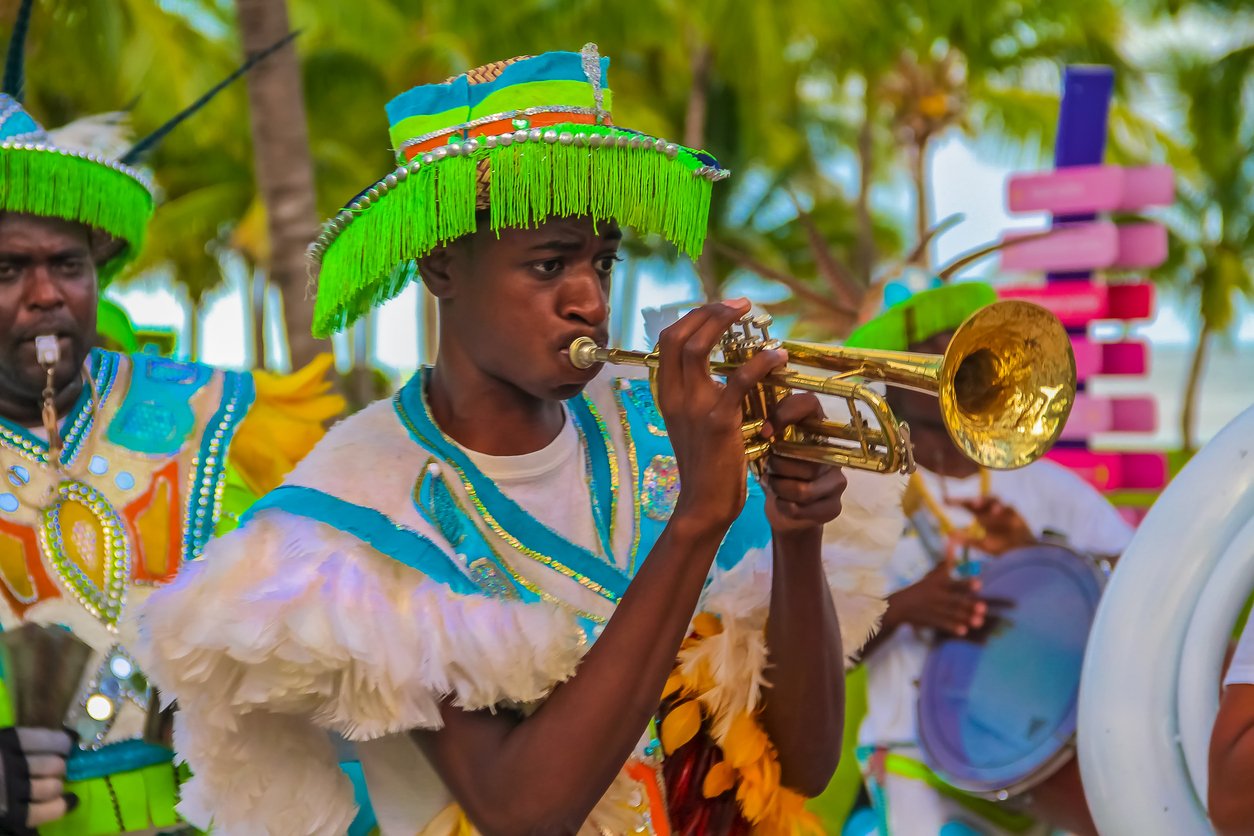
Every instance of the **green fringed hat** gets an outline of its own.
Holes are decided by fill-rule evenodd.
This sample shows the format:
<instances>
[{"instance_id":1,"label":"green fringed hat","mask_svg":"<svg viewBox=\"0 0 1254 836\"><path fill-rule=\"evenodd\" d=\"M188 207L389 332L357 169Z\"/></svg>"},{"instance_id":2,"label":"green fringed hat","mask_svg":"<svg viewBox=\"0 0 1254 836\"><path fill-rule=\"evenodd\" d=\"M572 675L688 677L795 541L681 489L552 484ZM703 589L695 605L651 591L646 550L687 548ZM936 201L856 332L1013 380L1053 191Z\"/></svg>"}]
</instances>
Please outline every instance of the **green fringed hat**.
<instances>
[{"instance_id":1,"label":"green fringed hat","mask_svg":"<svg viewBox=\"0 0 1254 836\"><path fill-rule=\"evenodd\" d=\"M397 295L416 274L413 262L436 247L477 230L476 212L485 213L493 230L537 225L552 217L587 215L596 220L614 220L643 233L661 235L693 259L701 252L707 229L712 183L729 175L710 154L612 125L612 94L605 81L609 63L591 43L578 52L553 52L503 61L481 67L441 83L415 87L386 105L398 167L361 193L325 225L308 252L320 270L313 331L320 337L342 329L373 307Z\"/></svg>"},{"instance_id":2,"label":"green fringed hat","mask_svg":"<svg viewBox=\"0 0 1254 836\"><path fill-rule=\"evenodd\" d=\"M846 347L902 351L939 333L956 329L972 314L997 300L997 295L992 286L979 282L961 282L936 287L916 293L888 307L882 314L859 327L843 342Z\"/></svg>"},{"instance_id":3,"label":"green fringed hat","mask_svg":"<svg viewBox=\"0 0 1254 836\"><path fill-rule=\"evenodd\" d=\"M108 237L100 245L99 279L103 285L140 251L154 207L152 184L142 172L103 154L59 143L24 110L20 102L7 90L0 93L0 210L56 218L84 224Z\"/></svg>"},{"instance_id":4,"label":"green fringed hat","mask_svg":"<svg viewBox=\"0 0 1254 836\"><path fill-rule=\"evenodd\" d=\"M142 250L147 228L154 211L153 184L135 165L179 124L198 111L227 86L295 37L295 32L247 59L240 67L152 133L133 144L125 139L120 113L85 118L55 131L45 131L23 107L25 43L32 16L33 0L21 0L8 48L0 90L0 212L22 213L82 223L97 233L93 243L98 263L98 278L102 287Z\"/></svg>"}]
</instances>

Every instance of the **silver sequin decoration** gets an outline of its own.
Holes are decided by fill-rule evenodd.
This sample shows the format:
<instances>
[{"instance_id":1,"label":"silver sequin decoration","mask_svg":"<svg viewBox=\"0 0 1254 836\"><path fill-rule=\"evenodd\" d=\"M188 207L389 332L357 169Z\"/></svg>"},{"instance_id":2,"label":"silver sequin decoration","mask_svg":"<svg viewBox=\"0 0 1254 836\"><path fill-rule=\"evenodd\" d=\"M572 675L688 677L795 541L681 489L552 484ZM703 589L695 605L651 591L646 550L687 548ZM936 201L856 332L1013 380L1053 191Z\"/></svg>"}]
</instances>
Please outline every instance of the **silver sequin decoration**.
<instances>
[{"instance_id":1,"label":"silver sequin decoration","mask_svg":"<svg viewBox=\"0 0 1254 836\"><path fill-rule=\"evenodd\" d=\"M608 124L608 119L604 107L604 96L601 63L598 46L594 43L586 43L581 50L582 67L589 83L592 87L595 105L595 125Z\"/></svg>"}]
</instances>

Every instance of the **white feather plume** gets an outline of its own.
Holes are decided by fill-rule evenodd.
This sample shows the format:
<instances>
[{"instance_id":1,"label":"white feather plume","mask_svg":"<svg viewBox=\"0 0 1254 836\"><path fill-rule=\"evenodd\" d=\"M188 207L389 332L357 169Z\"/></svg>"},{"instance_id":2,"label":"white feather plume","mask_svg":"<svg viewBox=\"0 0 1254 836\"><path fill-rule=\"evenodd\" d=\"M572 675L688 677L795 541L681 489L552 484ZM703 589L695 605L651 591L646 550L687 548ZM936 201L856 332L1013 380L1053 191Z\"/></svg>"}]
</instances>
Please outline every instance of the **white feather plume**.
<instances>
[{"instance_id":1,"label":"white feather plume","mask_svg":"<svg viewBox=\"0 0 1254 836\"><path fill-rule=\"evenodd\" d=\"M58 147L77 152L101 156L107 159L118 159L130 149L134 141L128 112L112 111L83 117L48 133L52 143Z\"/></svg>"}]
</instances>

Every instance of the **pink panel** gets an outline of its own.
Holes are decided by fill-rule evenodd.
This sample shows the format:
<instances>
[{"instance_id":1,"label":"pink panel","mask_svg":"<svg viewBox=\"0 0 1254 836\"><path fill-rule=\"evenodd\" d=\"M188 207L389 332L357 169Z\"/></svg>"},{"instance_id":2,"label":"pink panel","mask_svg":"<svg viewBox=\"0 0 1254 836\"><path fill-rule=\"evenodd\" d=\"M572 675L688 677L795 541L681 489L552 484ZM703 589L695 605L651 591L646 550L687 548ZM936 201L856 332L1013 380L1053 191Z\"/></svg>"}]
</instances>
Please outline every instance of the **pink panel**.
<instances>
[{"instance_id":1,"label":"pink panel","mask_svg":"<svg viewBox=\"0 0 1254 836\"><path fill-rule=\"evenodd\" d=\"M1124 342L1100 344L1102 357L1100 373L1108 375L1142 375L1148 373L1148 348L1143 342L1125 341Z\"/></svg>"},{"instance_id":2,"label":"pink panel","mask_svg":"<svg viewBox=\"0 0 1254 836\"><path fill-rule=\"evenodd\" d=\"M1109 398L1091 395L1082 392L1077 395L1076 402L1061 437L1066 440L1082 441L1096 433L1109 432L1152 432L1156 425L1156 405L1153 398L1145 397L1121 398Z\"/></svg>"},{"instance_id":3,"label":"pink panel","mask_svg":"<svg viewBox=\"0 0 1254 836\"><path fill-rule=\"evenodd\" d=\"M1007 205L1010 212L1048 211L1060 215L1096 213L1120 210L1128 211L1154 206L1168 206L1174 201L1174 176L1170 166L1153 166L1124 169L1116 166L1077 166L1052 171L1015 175L1009 178L1007 186Z\"/></svg>"},{"instance_id":4,"label":"pink panel","mask_svg":"<svg viewBox=\"0 0 1254 836\"><path fill-rule=\"evenodd\" d=\"M1060 227L1050 235L1010 246L1001 250L1001 266L1003 270L1017 272L1060 271L1077 271L1104 268L1114 264L1120 250L1119 229L1109 221L1096 222ZM1006 240L1014 240L1033 233L1007 233Z\"/></svg>"},{"instance_id":5,"label":"pink panel","mask_svg":"<svg viewBox=\"0 0 1254 836\"><path fill-rule=\"evenodd\" d=\"M1029 301L1045 307L1057 316L1064 326L1072 328L1081 327L1093 320L1103 318L1108 306L1108 290L1106 286L1077 281L1053 283L1037 287L1024 286L1004 288L998 288L998 293L1002 298Z\"/></svg>"},{"instance_id":6,"label":"pink panel","mask_svg":"<svg viewBox=\"0 0 1254 836\"><path fill-rule=\"evenodd\" d=\"M1148 348L1143 342L1129 341L1113 343L1095 343L1085 338L1073 336L1071 341L1076 363L1078 380L1083 380L1096 375L1144 375L1148 369Z\"/></svg>"},{"instance_id":7,"label":"pink panel","mask_svg":"<svg viewBox=\"0 0 1254 836\"><path fill-rule=\"evenodd\" d=\"M1079 393L1061 437L1065 440L1079 441L1086 439L1095 433L1107 431L1113 417L1110 401L1105 398L1090 396L1084 393Z\"/></svg>"},{"instance_id":8,"label":"pink panel","mask_svg":"<svg viewBox=\"0 0 1254 836\"><path fill-rule=\"evenodd\" d=\"M1156 490L1165 485L1167 477L1166 456L1156 453L1127 453L1093 452L1081 449L1065 448L1056 448L1047 454L1049 458L1069 468L1100 490L1139 489Z\"/></svg>"},{"instance_id":9,"label":"pink panel","mask_svg":"<svg viewBox=\"0 0 1254 836\"><path fill-rule=\"evenodd\" d=\"M1166 485L1168 478L1167 464L1165 455L1160 453L1121 453L1123 488L1156 490Z\"/></svg>"},{"instance_id":10,"label":"pink panel","mask_svg":"<svg viewBox=\"0 0 1254 836\"><path fill-rule=\"evenodd\" d=\"M1116 166L1078 166L1054 171L1010 176L1008 182L1007 203L1010 212L1046 211L1062 215L1112 211L1120 206L1125 191L1126 171Z\"/></svg>"},{"instance_id":11,"label":"pink panel","mask_svg":"<svg viewBox=\"0 0 1254 836\"><path fill-rule=\"evenodd\" d=\"M1159 224L1151 223L1125 225L1118 227L1118 252L1112 266L1124 269L1153 268L1162 263L1167 255L1168 238L1166 228Z\"/></svg>"},{"instance_id":12,"label":"pink panel","mask_svg":"<svg viewBox=\"0 0 1254 836\"><path fill-rule=\"evenodd\" d=\"M1118 432L1153 432L1157 427L1157 405L1155 399L1151 397L1113 398L1110 403L1112 412L1110 430Z\"/></svg>"},{"instance_id":13,"label":"pink panel","mask_svg":"<svg viewBox=\"0 0 1254 836\"><path fill-rule=\"evenodd\" d=\"M1133 210L1151 206L1168 206L1174 202L1174 173L1171 166L1162 165L1125 169L1124 192L1118 210Z\"/></svg>"},{"instance_id":14,"label":"pink panel","mask_svg":"<svg viewBox=\"0 0 1254 836\"><path fill-rule=\"evenodd\" d=\"M1120 320L1146 319L1152 316L1154 300L1154 286L1148 283L1107 285L1078 281L1066 281L1033 286L1027 285L997 288L1000 298L1024 300L1043 306L1056 315L1066 328L1080 328L1095 320L1115 319Z\"/></svg>"},{"instance_id":15,"label":"pink panel","mask_svg":"<svg viewBox=\"0 0 1254 836\"><path fill-rule=\"evenodd\" d=\"M1101 373L1103 365L1103 346L1081 338L1072 338L1072 344L1073 352L1075 357L1078 380L1083 380Z\"/></svg>"},{"instance_id":16,"label":"pink panel","mask_svg":"<svg viewBox=\"0 0 1254 836\"><path fill-rule=\"evenodd\" d=\"M1106 298L1107 308L1104 318L1126 320L1146 319L1152 317L1155 298L1154 285L1146 283L1116 284L1106 286L1107 294Z\"/></svg>"}]
</instances>

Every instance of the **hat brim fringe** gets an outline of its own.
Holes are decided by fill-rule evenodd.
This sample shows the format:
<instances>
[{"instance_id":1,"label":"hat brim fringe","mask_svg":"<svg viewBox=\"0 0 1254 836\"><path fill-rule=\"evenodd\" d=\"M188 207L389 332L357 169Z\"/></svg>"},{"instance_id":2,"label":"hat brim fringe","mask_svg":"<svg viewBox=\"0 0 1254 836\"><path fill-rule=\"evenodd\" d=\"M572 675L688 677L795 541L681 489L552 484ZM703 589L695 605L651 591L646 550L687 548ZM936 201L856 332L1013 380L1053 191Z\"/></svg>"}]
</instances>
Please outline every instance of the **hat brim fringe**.
<instances>
[{"instance_id":1,"label":"hat brim fringe","mask_svg":"<svg viewBox=\"0 0 1254 836\"><path fill-rule=\"evenodd\" d=\"M101 286L106 285L142 249L148 223L153 213L154 205L151 193L136 179L109 166L69 153L62 153L56 149L0 147L0 211L51 217L84 224L126 244L97 268Z\"/></svg>"},{"instance_id":2,"label":"hat brim fringe","mask_svg":"<svg viewBox=\"0 0 1254 836\"><path fill-rule=\"evenodd\" d=\"M584 134L568 142L529 141L489 147L483 141L470 155L451 155L406 171L403 179L397 178L348 210L353 216L324 248L314 318L314 335L322 337L345 328L369 310L399 294L416 274L410 263L438 247L477 230L476 210L486 189L491 230L532 227L556 217L589 216L595 221L613 221L642 233L660 235L694 260L702 250L708 225L712 183L702 159L686 148L671 146L671 153L659 149L654 139L620 129L574 124L553 126L555 132ZM596 133L606 142L592 148L585 139ZM638 140L635 144L609 143L620 136Z\"/></svg>"}]
</instances>

